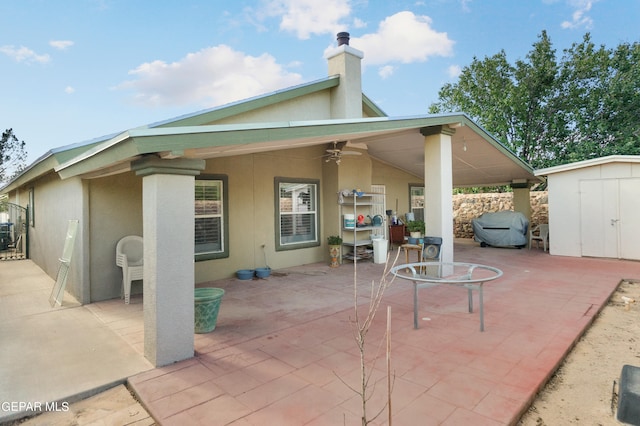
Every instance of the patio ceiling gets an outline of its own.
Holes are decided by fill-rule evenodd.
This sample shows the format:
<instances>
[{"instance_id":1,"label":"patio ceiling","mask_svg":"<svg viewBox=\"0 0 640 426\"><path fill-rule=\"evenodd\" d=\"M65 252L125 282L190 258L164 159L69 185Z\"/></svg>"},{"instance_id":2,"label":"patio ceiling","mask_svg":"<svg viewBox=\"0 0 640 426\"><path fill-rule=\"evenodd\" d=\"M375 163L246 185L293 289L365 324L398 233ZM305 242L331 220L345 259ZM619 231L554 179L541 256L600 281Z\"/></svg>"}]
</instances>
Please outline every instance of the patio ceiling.
<instances>
[{"instance_id":1,"label":"patio ceiling","mask_svg":"<svg viewBox=\"0 0 640 426\"><path fill-rule=\"evenodd\" d=\"M130 162L144 155L155 154L163 158L175 158L179 157L205 159L312 146L325 145L333 141L349 141L351 145L366 149L371 157L414 175L419 180L424 179L424 137L420 129L435 127L453 130L452 143L453 186L486 186L508 184L515 182L540 181L534 174L530 166L518 158L462 113L448 115L400 118L374 118L351 120L332 120L320 121L263 123L248 125L220 125L133 129L109 140L55 169L62 178L81 176L85 178L98 177L130 170Z\"/></svg>"}]
</instances>

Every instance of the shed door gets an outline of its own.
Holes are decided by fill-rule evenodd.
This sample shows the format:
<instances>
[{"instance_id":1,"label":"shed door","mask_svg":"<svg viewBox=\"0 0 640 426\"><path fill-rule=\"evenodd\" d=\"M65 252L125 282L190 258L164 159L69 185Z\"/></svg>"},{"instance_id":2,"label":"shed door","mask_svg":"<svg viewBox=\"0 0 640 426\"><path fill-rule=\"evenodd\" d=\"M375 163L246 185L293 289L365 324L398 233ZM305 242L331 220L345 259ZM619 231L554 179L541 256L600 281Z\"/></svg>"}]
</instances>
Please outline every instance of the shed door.
<instances>
[{"instance_id":1,"label":"shed door","mask_svg":"<svg viewBox=\"0 0 640 426\"><path fill-rule=\"evenodd\" d=\"M616 179L584 180L580 182L581 218L581 238L582 256L605 257L631 259L640 259L640 217L637 213L640 208L640 179L634 178Z\"/></svg>"},{"instance_id":2,"label":"shed door","mask_svg":"<svg viewBox=\"0 0 640 426\"><path fill-rule=\"evenodd\" d=\"M605 180L586 180L580 181L581 219L581 244L582 256L605 257L618 258L617 237L618 228L617 224L618 210L617 182L614 178Z\"/></svg>"},{"instance_id":3,"label":"shed door","mask_svg":"<svg viewBox=\"0 0 640 426\"><path fill-rule=\"evenodd\" d=\"M619 219L620 237L620 257L624 259L631 259L640 260L640 178L629 178L627 179L620 179L619 184L619 201L620 205L619 209L620 213Z\"/></svg>"}]
</instances>

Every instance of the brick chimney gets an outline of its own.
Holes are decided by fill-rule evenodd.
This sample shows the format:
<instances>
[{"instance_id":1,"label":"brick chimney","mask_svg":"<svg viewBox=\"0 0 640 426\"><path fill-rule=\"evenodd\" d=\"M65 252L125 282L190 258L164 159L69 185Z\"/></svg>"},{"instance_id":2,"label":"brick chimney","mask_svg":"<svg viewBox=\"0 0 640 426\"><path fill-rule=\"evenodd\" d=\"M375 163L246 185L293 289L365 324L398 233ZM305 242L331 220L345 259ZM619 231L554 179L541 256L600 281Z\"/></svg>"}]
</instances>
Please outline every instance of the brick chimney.
<instances>
[{"instance_id":1,"label":"brick chimney","mask_svg":"<svg viewBox=\"0 0 640 426\"><path fill-rule=\"evenodd\" d=\"M332 89L331 100L331 118L337 119L344 118L363 118L362 103L361 62L364 56L364 53L354 48L349 45L350 35L348 32L341 32L337 34L338 46L327 51L325 56L328 62L328 71L330 76L336 75L340 75L340 83L336 88Z\"/></svg>"}]
</instances>

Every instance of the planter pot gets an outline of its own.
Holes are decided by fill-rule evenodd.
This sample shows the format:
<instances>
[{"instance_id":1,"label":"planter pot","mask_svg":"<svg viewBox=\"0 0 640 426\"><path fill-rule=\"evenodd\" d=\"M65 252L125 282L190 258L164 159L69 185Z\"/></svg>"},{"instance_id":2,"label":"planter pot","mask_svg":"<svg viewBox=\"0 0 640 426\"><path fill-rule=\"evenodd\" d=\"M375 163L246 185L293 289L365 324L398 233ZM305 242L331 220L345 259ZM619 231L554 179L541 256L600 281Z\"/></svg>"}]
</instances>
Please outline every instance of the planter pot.
<instances>
[{"instance_id":1,"label":"planter pot","mask_svg":"<svg viewBox=\"0 0 640 426\"><path fill-rule=\"evenodd\" d=\"M415 232L410 232L410 236L414 238L418 239L422 237L422 233L418 231L413 231Z\"/></svg>"},{"instance_id":2,"label":"planter pot","mask_svg":"<svg viewBox=\"0 0 640 426\"><path fill-rule=\"evenodd\" d=\"M196 288L194 291L194 331L198 334L212 332L215 328L222 298L224 294L224 289L216 288L204 287L206 288Z\"/></svg>"},{"instance_id":3,"label":"planter pot","mask_svg":"<svg viewBox=\"0 0 640 426\"><path fill-rule=\"evenodd\" d=\"M340 252L341 246L339 245L330 245L329 248L329 255L331 260L330 263L330 267L338 267L339 265Z\"/></svg>"}]
</instances>

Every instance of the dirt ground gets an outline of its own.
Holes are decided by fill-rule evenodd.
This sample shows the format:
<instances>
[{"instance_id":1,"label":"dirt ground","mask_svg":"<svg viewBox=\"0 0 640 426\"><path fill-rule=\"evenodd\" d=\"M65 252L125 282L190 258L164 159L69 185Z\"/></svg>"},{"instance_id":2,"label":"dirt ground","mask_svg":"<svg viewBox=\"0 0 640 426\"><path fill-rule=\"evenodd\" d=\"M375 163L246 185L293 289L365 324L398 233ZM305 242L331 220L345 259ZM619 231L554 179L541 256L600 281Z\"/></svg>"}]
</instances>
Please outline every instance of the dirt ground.
<instances>
[{"instance_id":1,"label":"dirt ground","mask_svg":"<svg viewBox=\"0 0 640 426\"><path fill-rule=\"evenodd\" d=\"M618 381L623 365L640 366L640 282L631 282L623 281L587 332L579 341L556 373L538 396L528 411L519 422L519 426L592 425L620 425L616 418ZM626 303L623 297L636 300L632 303Z\"/></svg>"}]
</instances>

